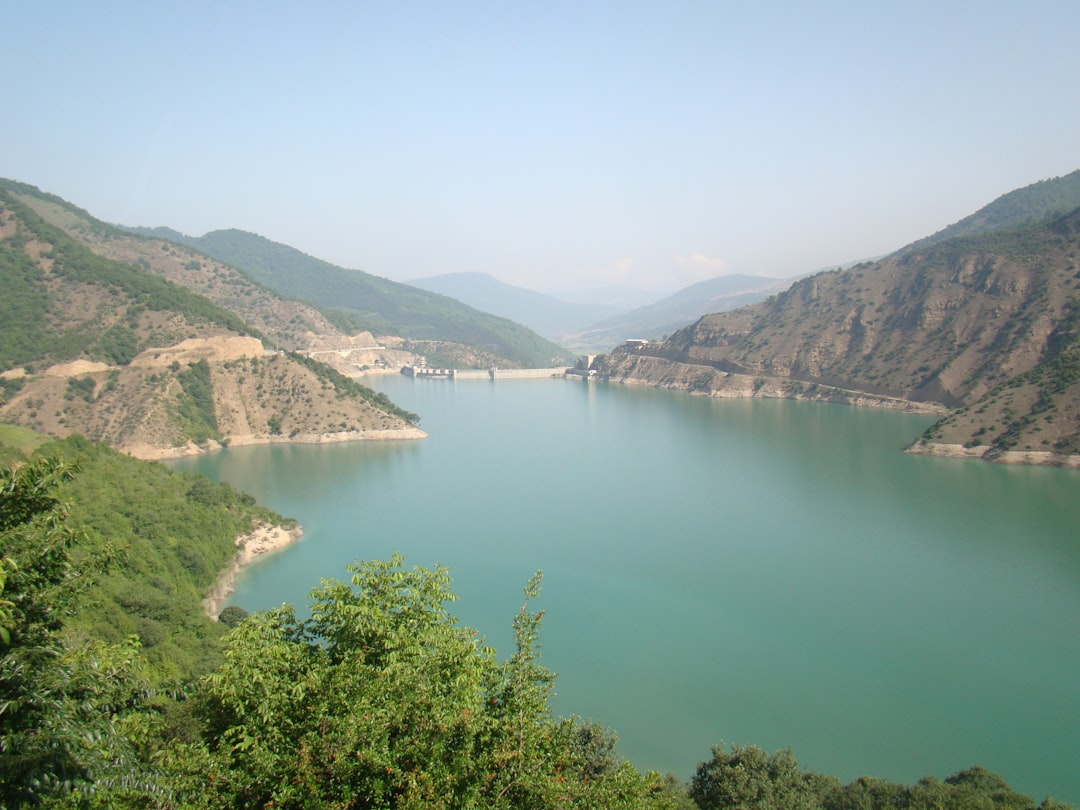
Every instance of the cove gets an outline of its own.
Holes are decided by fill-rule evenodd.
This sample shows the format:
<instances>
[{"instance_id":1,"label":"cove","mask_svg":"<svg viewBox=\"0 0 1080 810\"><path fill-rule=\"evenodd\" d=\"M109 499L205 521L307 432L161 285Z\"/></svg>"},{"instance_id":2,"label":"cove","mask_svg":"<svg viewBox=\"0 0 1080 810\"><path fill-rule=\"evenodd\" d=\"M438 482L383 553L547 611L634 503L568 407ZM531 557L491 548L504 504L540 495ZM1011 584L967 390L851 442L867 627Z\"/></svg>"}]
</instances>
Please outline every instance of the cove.
<instances>
[{"instance_id":1,"label":"cove","mask_svg":"<svg viewBox=\"0 0 1080 810\"><path fill-rule=\"evenodd\" d=\"M619 750L637 765L688 777L720 742L792 749L802 766L850 780L866 774L907 783L980 764L1000 774L1017 790L1080 804L1080 537L1080 472L908 456L899 450L931 424L928 417L817 403L764 400L716 400L667 391L558 380L456 381L384 377L369 383L420 416L429 439L407 442L235 448L172 463L228 482L305 526L302 541L248 568L230 602L254 611L290 602L302 610L321 577L345 579L347 563L405 553L407 565L448 565L459 600L450 609L505 656L512 650L511 622L530 574L544 570L542 661L558 674L554 711L600 721L620 734Z\"/></svg>"}]
</instances>

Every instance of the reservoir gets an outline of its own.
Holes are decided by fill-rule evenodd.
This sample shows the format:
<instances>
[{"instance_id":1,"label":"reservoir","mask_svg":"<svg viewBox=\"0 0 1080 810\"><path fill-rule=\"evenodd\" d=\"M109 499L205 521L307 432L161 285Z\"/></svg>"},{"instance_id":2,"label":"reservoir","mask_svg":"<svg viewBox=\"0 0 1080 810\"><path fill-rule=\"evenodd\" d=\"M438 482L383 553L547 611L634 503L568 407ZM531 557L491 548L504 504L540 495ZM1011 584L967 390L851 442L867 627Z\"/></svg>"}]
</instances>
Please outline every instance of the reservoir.
<instances>
[{"instance_id":1,"label":"reservoir","mask_svg":"<svg viewBox=\"0 0 1080 810\"><path fill-rule=\"evenodd\" d=\"M511 623L531 573L544 570L542 662L558 674L554 712L599 721L618 732L620 752L637 765L688 778L715 744L755 744L769 751L791 747L801 766L849 780L866 774L908 783L982 764L1039 802L1047 795L1080 806L1080 472L904 455L900 450L934 421L928 417L818 403L766 400L717 400L668 391L559 380L457 381L386 376L368 382L422 418L425 441L235 448L173 464L232 484L304 525L301 542L254 564L243 576L230 602L255 611L290 602L302 610L321 577L346 579L349 562L404 553L407 565L448 565L459 599L450 610L507 658L512 649Z\"/></svg>"}]
</instances>

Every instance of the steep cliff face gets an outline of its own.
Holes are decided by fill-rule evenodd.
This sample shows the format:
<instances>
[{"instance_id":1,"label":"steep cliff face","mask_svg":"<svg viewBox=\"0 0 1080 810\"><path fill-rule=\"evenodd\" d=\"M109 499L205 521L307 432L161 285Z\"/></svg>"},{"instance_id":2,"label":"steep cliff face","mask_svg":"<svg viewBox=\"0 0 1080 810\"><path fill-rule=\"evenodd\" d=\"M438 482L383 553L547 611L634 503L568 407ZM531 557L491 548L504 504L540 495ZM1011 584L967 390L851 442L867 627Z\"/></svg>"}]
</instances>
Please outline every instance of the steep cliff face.
<instances>
[{"instance_id":1,"label":"steep cliff face","mask_svg":"<svg viewBox=\"0 0 1080 810\"><path fill-rule=\"evenodd\" d=\"M618 350L602 362L611 380L653 378L659 385L671 373L661 364L642 376L642 354L668 363L687 364L715 371L786 381L785 390L803 392L808 384L957 409L988 398L1003 402L1002 388L1009 387L1010 408L987 405L980 415L1000 412L991 425L973 417L941 425L960 444L977 441L976 432L990 445L1072 452L1080 425L1074 408L1078 392L1069 380L1077 344L1076 322L1080 304L1080 214L1079 210L1050 222L950 240L842 271L827 272L803 280L766 302L729 313L710 314L661 343Z\"/></svg>"}]
</instances>

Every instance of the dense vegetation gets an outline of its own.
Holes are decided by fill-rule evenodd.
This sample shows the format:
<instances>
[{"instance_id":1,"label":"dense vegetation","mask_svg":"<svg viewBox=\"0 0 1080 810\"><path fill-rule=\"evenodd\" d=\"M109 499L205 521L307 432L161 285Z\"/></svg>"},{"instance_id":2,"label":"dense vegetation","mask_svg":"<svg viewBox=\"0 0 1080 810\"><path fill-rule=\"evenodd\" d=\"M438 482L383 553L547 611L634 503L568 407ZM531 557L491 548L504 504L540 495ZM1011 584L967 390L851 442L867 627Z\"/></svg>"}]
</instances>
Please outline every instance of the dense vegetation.
<instances>
[{"instance_id":1,"label":"dense vegetation","mask_svg":"<svg viewBox=\"0 0 1080 810\"><path fill-rule=\"evenodd\" d=\"M37 445L33 457L0 470L0 805L81 808L417 808L421 807L532 808L744 808L748 810L944 810L1023 810L1035 804L992 773L976 767L941 781L929 777L910 787L865 777L845 786L832 777L801 771L789 750L768 754L754 747L716 748L687 787L656 773L642 773L617 755L614 733L595 724L552 717L548 702L555 676L540 663L538 652L543 611L535 608L542 576L531 578L514 621L515 651L502 662L447 611L454 598L446 569L404 568L402 558L351 565L349 581L326 580L313 592L309 619L300 619L291 606L245 617L240 610L218 656L220 627L184 611L221 561L229 535L261 516L246 497L199 478L171 474L156 464L134 461L79 440L56 444L4 428L0 435L16 458ZM205 659L168 648L208 629ZM1057 810L1065 806L1048 799L1040 807Z\"/></svg>"},{"instance_id":2,"label":"dense vegetation","mask_svg":"<svg viewBox=\"0 0 1080 810\"><path fill-rule=\"evenodd\" d=\"M70 629L82 635L116 644L137 636L147 661L161 674L180 679L207 672L220 661L220 628L206 618L200 601L235 554L234 540L260 524L294 526L293 522L255 504L251 497L200 476L174 473L160 464L141 462L75 436L59 442L39 436L36 452L40 457L72 459L81 473L58 484L56 496L69 504L68 515L84 536L77 560L90 553L110 560L109 570L102 572L67 622ZM6 443L5 448L15 461L26 454Z\"/></svg>"},{"instance_id":3,"label":"dense vegetation","mask_svg":"<svg viewBox=\"0 0 1080 810\"><path fill-rule=\"evenodd\" d=\"M285 296L307 301L339 315L338 325L348 331L366 330L378 335L392 335L419 340L440 340L466 344L505 358L518 365L545 367L566 356L566 351L519 324L479 311L451 298L359 271L344 269L256 235L236 230L216 231L197 238L162 230L141 230L144 234L173 239L238 268L256 280Z\"/></svg>"}]
</instances>

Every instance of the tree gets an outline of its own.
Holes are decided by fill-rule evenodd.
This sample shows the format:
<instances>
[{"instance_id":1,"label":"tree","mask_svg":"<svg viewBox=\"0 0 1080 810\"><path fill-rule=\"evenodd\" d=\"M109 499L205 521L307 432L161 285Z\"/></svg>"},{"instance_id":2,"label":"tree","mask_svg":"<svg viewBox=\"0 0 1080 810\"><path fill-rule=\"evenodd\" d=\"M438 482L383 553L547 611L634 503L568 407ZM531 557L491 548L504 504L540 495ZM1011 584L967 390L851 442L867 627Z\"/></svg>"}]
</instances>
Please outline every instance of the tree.
<instances>
[{"instance_id":1,"label":"tree","mask_svg":"<svg viewBox=\"0 0 1080 810\"><path fill-rule=\"evenodd\" d=\"M248 611L238 606L232 605L224 608L218 616L218 621L227 627L232 628L237 625L249 615Z\"/></svg>"},{"instance_id":2,"label":"tree","mask_svg":"<svg viewBox=\"0 0 1080 810\"><path fill-rule=\"evenodd\" d=\"M727 808L740 808L744 810L813 810L821 806L823 794L840 786L838 782L800 771L794 756L788 748L769 754L756 746L732 746L730 753L722 746L712 748L712 758L698 766L691 784L690 795L702 810L723 810Z\"/></svg>"},{"instance_id":3,"label":"tree","mask_svg":"<svg viewBox=\"0 0 1080 810\"><path fill-rule=\"evenodd\" d=\"M524 604L515 619L516 652L501 665L475 632L459 625L445 607L454 600L447 569L403 568L400 555L350 566L350 582L327 580L314 592L310 620L300 621L290 606L251 615L229 633L225 664L205 679L202 696L196 701L206 730L201 741L175 746L170 755L178 776L176 786L190 804L201 807L274 806L278 808L360 808L673 807L675 794L659 776L644 776L612 754L613 737L571 720L553 720L547 703L554 676L539 663L536 650L542 612L531 612L528 602L539 593L539 573L528 585Z\"/></svg>"},{"instance_id":4,"label":"tree","mask_svg":"<svg viewBox=\"0 0 1080 810\"><path fill-rule=\"evenodd\" d=\"M41 458L0 471L0 555L6 567L0 618L6 632L0 658L0 804L12 808L75 792L116 791L161 792L149 771L140 764L127 733L128 722L149 693L136 645L64 644L62 631L76 595L92 581L92 575L103 569L107 554L87 554L74 566L71 553L84 536L70 524L66 506L55 496L57 486L77 473L74 464L58 458Z\"/></svg>"}]
</instances>

